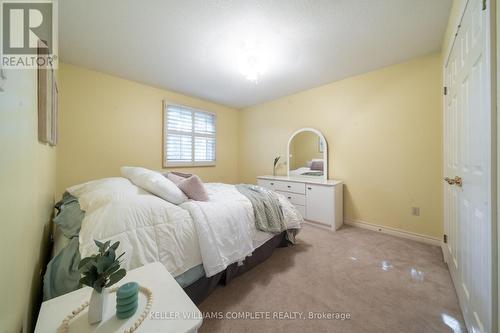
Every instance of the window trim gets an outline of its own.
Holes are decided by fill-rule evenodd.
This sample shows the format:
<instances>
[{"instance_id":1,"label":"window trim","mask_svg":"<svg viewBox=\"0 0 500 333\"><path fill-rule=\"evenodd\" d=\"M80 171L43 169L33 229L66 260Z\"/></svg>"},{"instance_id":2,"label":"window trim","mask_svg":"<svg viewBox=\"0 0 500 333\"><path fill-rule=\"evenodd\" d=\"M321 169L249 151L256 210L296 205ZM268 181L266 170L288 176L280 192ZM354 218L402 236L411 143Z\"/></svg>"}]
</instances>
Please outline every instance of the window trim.
<instances>
[{"instance_id":1,"label":"window trim","mask_svg":"<svg viewBox=\"0 0 500 333\"><path fill-rule=\"evenodd\" d=\"M217 154L217 115L213 112L200 109L186 105L175 103L171 103L165 100L163 101L162 120L162 162L163 168L190 167L212 167L216 166ZM209 135L203 134L195 135L194 130L190 133L193 139L192 144L192 158L191 162L167 162L166 145L166 139L168 134L167 119L167 114L168 106L174 106L187 108L193 111L192 115L193 119L194 117L194 112L198 112L213 115L214 119L214 135ZM214 160L206 162L194 162L194 155L195 154L194 147L194 137L213 137L215 141L214 154ZM194 125L194 119L193 120Z\"/></svg>"}]
</instances>

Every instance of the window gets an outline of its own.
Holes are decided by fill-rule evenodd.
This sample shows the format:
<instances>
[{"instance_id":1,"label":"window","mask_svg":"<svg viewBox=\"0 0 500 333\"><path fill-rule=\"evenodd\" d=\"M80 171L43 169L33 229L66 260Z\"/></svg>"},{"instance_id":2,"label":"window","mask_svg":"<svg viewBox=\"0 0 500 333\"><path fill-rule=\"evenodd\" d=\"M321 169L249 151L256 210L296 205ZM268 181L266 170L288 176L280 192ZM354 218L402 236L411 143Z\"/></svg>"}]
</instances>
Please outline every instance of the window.
<instances>
[{"instance_id":1,"label":"window","mask_svg":"<svg viewBox=\"0 0 500 333\"><path fill-rule=\"evenodd\" d=\"M215 150L216 146L215 129L215 114L183 106L170 104L165 103L164 116L164 167L181 166L211 166L215 165Z\"/></svg>"}]
</instances>

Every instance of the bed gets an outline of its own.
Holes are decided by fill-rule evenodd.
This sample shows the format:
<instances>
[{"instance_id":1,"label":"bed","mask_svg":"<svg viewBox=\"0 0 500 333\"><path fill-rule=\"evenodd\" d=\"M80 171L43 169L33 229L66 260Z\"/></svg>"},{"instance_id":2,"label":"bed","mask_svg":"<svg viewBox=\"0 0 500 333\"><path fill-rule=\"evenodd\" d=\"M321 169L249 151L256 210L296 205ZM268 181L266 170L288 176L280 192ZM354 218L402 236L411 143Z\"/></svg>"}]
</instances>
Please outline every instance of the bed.
<instances>
[{"instance_id":1,"label":"bed","mask_svg":"<svg viewBox=\"0 0 500 333\"><path fill-rule=\"evenodd\" d=\"M322 159L313 159L306 162L305 165L292 170L289 170L289 174L295 176L323 176L324 174L324 160Z\"/></svg>"},{"instance_id":2,"label":"bed","mask_svg":"<svg viewBox=\"0 0 500 333\"><path fill-rule=\"evenodd\" d=\"M289 244L291 238L301 227L303 220L301 214L282 196L277 194L286 230L272 233L260 231L256 227L253 203L232 185L217 183L204 184L210 199L206 202L190 200L179 204L175 204L154 195L125 178L115 177L97 180L68 188L58 207L59 213L54 220L55 224L53 257L47 268L44 280L44 299L49 299L78 288L79 273L77 267L79 260L96 252L94 240L121 241L117 253L125 252L123 266L128 270L153 262L160 261L197 304L207 297L217 285L226 283L269 257L275 248Z\"/></svg>"}]
</instances>

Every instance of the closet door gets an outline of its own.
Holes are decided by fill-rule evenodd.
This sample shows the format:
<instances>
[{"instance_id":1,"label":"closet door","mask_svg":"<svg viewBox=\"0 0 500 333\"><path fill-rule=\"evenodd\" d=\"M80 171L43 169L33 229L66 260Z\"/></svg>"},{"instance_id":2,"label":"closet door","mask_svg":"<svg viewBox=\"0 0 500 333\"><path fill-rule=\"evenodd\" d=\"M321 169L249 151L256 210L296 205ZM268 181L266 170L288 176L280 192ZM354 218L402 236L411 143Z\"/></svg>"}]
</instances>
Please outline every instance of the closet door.
<instances>
[{"instance_id":1,"label":"closet door","mask_svg":"<svg viewBox=\"0 0 500 333\"><path fill-rule=\"evenodd\" d=\"M444 208L446 242L444 249L469 332L490 332L492 327L492 254L491 185L491 83L489 45L489 9L483 9L483 0L469 0L445 72L445 80L448 92L445 98L444 125Z\"/></svg>"}]
</instances>

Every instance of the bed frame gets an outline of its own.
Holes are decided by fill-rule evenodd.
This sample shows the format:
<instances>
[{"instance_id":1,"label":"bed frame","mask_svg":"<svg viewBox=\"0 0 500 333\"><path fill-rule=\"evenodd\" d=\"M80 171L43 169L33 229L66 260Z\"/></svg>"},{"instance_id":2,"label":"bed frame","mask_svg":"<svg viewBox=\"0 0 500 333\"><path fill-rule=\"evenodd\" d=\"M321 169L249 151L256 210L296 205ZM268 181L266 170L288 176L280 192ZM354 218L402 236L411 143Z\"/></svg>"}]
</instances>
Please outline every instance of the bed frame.
<instances>
[{"instance_id":1,"label":"bed frame","mask_svg":"<svg viewBox=\"0 0 500 333\"><path fill-rule=\"evenodd\" d=\"M233 279L250 270L270 257L276 248L288 246L289 242L285 237L286 231L275 236L256 249L252 254L244 260L242 264L234 263L230 265L223 271L209 278L203 277L188 286L183 289L191 299L197 305L201 303L220 285L226 285Z\"/></svg>"}]
</instances>

